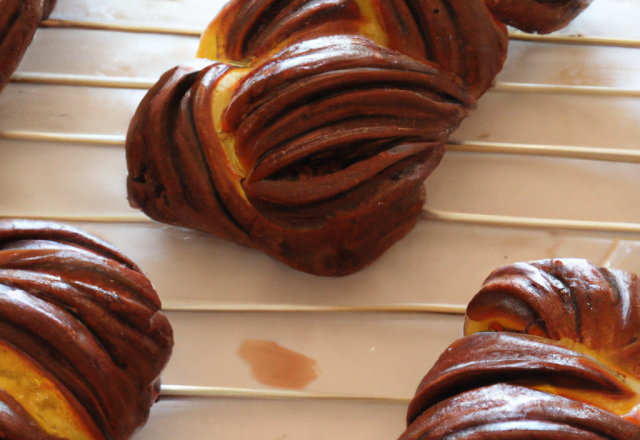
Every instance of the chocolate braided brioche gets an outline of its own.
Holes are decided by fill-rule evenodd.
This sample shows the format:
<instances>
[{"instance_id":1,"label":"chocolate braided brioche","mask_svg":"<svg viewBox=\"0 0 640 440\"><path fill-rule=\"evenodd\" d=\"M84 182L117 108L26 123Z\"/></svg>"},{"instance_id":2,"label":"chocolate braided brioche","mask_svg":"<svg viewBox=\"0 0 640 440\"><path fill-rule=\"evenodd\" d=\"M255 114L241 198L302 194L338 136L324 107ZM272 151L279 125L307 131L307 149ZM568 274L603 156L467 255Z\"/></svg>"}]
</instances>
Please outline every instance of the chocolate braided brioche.
<instances>
[{"instance_id":1,"label":"chocolate braided brioche","mask_svg":"<svg viewBox=\"0 0 640 440\"><path fill-rule=\"evenodd\" d=\"M0 93L9 81L12 74L18 66L27 48L30 44L37 28L41 21L47 19L54 7L57 0L0 0Z\"/></svg>"},{"instance_id":2,"label":"chocolate braided brioche","mask_svg":"<svg viewBox=\"0 0 640 440\"><path fill-rule=\"evenodd\" d=\"M640 341L640 284L636 275L597 267L584 260L564 259L515 264L501 268L491 274L480 291L469 304L465 324L465 337L452 344L442 355L420 384L408 410L408 429L399 439L417 439L524 439L611 439L628 440L640 438Z\"/></svg>"},{"instance_id":3,"label":"chocolate braided brioche","mask_svg":"<svg viewBox=\"0 0 640 440\"><path fill-rule=\"evenodd\" d=\"M235 0L228 4L203 34L198 57L203 58L168 71L143 100L132 121L127 138L128 184L129 202L157 220L200 230L258 249L302 271L320 275L346 275L365 267L412 229L425 201L423 182L441 160L446 139L475 106L475 100L491 86L505 59L508 39L506 26L495 19L481 0Z\"/></svg>"},{"instance_id":4,"label":"chocolate braided brioche","mask_svg":"<svg viewBox=\"0 0 640 440\"><path fill-rule=\"evenodd\" d=\"M159 393L159 375L169 359L173 343L171 326L160 312L160 302L152 286L136 265L107 243L73 228L46 222L0 220L0 405L0 438L11 440L61 440L126 440L147 420L150 408Z\"/></svg>"}]
</instances>

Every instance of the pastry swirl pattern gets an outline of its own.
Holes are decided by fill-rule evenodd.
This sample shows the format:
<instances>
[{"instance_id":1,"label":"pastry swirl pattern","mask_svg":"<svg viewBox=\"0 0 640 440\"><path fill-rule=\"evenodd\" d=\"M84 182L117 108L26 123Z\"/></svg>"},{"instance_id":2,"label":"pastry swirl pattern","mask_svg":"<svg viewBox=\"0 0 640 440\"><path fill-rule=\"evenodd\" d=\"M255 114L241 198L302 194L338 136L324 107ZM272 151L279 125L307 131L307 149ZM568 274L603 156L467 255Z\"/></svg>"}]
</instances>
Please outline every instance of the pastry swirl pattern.
<instances>
[{"instance_id":1,"label":"pastry swirl pattern","mask_svg":"<svg viewBox=\"0 0 640 440\"><path fill-rule=\"evenodd\" d=\"M126 440L147 420L150 408L159 393L159 375L169 359L173 345L172 330L166 318L159 312L160 302L151 284L136 265L110 245L77 229L46 222L0 220L0 407L0 436L9 440L40 439L59 439Z\"/></svg>"},{"instance_id":2,"label":"pastry swirl pattern","mask_svg":"<svg viewBox=\"0 0 640 440\"><path fill-rule=\"evenodd\" d=\"M481 0L236 0L229 3L203 34L197 60L169 70L143 100L131 123L127 137L128 189L130 203L158 221L197 229L258 249L299 270L322 276L348 275L367 266L413 228L427 197L422 183L439 163L448 137L476 105L476 100L491 86L506 57L508 38L506 26L495 18Z\"/></svg>"},{"instance_id":3,"label":"pastry swirl pattern","mask_svg":"<svg viewBox=\"0 0 640 440\"><path fill-rule=\"evenodd\" d=\"M453 343L442 355L422 381L409 407L407 418L408 428L400 439L585 439L640 439L640 419L637 414L640 403L640 355L637 337L640 331L640 287L637 276L622 271L597 267L584 260L564 259L514 264L494 271L468 306L465 327L465 337Z\"/></svg>"},{"instance_id":4,"label":"pastry swirl pattern","mask_svg":"<svg viewBox=\"0 0 640 440\"><path fill-rule=\"evenodd\" d=\"M244 10L253 5L279 9L287 2L249 3L243 10L241 2L232 3L203 35L203 51L218 50L200 55L222 59L227 62L197 60L168 72L143 100L130 126L127 149L129 170L128 186L131 203L144 209L152 218L205 231L256 248L303 271L321 275L345 275L365 267L413 227L425 200L423 181L440 162L446 139L476 103L459 79L426 59L415 59L358 34L340 34L336 28L358 28L379 20L365 19L355 3L314 2L324 13L309 27L296 22L296 15L268 28L259 25L256 33L247 29L242 43L224 35L234 35L264 17L255 17ZM289 8L269 12L284 17ZM299 9L312 4L298 2Z\"/></svg>"}]
</instances>

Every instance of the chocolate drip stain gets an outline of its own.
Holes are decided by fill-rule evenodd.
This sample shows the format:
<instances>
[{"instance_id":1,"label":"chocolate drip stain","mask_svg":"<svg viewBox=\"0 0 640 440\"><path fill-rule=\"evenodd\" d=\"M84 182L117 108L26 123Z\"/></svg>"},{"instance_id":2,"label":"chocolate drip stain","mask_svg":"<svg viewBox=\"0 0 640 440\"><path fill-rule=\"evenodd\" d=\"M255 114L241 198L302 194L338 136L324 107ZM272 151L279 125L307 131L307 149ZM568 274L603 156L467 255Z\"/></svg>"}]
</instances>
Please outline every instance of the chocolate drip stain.
<instances>
[{"instance_id":1,"label":"chocolate drip stain","mask_svg":"<svg viewBox=\"0 0 640 440\"><path fill-rule=\"evenodd\" d=\"M317 378L317 365L316 361L294 351L287 349L272 341L245 339L240 346L238 353L250 366L254 377L262 384L278 388L299 390L303 389Z\"/></svg>"}]
</instances>

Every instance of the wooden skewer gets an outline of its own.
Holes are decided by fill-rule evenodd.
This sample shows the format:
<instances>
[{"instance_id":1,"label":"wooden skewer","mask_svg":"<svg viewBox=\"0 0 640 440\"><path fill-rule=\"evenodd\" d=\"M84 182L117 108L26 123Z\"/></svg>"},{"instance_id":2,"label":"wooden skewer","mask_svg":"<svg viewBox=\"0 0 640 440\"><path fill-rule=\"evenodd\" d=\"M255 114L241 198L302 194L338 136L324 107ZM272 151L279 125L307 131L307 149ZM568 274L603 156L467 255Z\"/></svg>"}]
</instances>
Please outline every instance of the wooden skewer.
<instances>
[{"instance_id":1,"label":"wooden skewer","mask_svg":"<svg viewBox=\"0 0 640 440\"><path fill-rule=\"evenodd\" d=\"M640 163L640 150L632 150L586 147L561 146L557 145L539 145L508 143L473 141L462 141L460 142L449 142L446 147L447 151L483 153L513 154L526 155L560 157L565 158L633 163Z\"/></svg>"},{"instance_id":2,"label":"wooden skewer","mask_svg":"<svg viewBox=\"0 0 640 440\"><path fill-rule=\"evenodd\" d=\"M424 209L422 214L422 218L433 221L439 221L459 223L476 224L490 226L499 226L533 228L548 229L558 229L588 231L605 232L640 233L640 224L634 223L608 222L555 219L550 219L519 217L451 212Z\"/></svg>"},{"instance_id":3,"label":"wooden skewer","mask_svg":"<svg viewBox=\"0 0 640 440\"><path fill-rule=\"evenodd\" d=\"M116 88L136 89L147 90L151 88L157 82L157 78L118 77L105 77L85 75L50 73L22 72L15 72L11 78L11 82L18 83L24 83L54 85L82 86L87 87Z\"/></svg>"},{"instance_id":4,"label":"wooden skewer","mask_svg":"<svg viewBox=\"0 0 640 440\"><path fill-rule=\"evenodd\" d=\"M640 48L640 40L602 37L575 36L567 35L543 35L529 34L521 32L510 32L508 37L512 40L516 40L552 44L586 45L591 46L601 46L627 48Z\"/></svg>"},{"instance_id":5,"label":"wooden skewer","mask_svg":"<svg viewBox=\"0 0 640 440\"><path fill-rule=\"evenodd\" d=\"M58 133L37 132L19 131L0 131L0 139L31 141L56 142L79 144L91 144L115 146L125 146L125 136L111 135L105 135Z\"/></svg>"},{"instance_id":6,"label":"wooden skewer","mask_svg":"<svg viewBox=\"0 0 640 440\"><path fill-rule=\"evenodd\" d=\"M195 397L224 397L274 399L318 400L334 400L378 402L407 404L412 398L400 398L371 396L323 394L280 390L267 390L219 387L190 386L172 385L161 385L161 395L166 396Z\"/></svg>"},{"instance_id":7,"label":"wooden skewer","mask_svg":"<svg viewBox=\"0 0 640 440\"><path fill-rule=\"evenodd\" d=\"M40 27L55 28L70 28L92 30L115 31L138 33L147 33L171 35L177 36L200 37L202 29L162 26L144 23L108 23L102 22L82 21L58 19L48 19L40 23Z\"/></svg>"},{"instance_id":8,"label":"wooden skewer","mask_svg":"<svg viewBox=\"0 0 640 440\"><path fill-rule=\"evenodd\" d=\"M466 311L466 306L462 305L436 304L401 304L358 306L332 306L310 305L278 304L225 303L203 300L177 299L163 299L163 311L241 312L284 312L317 313L361 312L370 313L430 313L464 315Z\"/></svg>"},{"instance_id":9,"label":"wooden skewer","mask_svg":"<svg viewBox=\"0 0 640 440\"><path fill-rule=\"evenodd\" d=\"M622 97L630 97L635 98L640 97L640 89L631 89L591 86L568 85L533 84L521 83L497 82L494 87L488 90L490 92L527 93L565 94L576 95L590 95L599 96Z\"/></svg>"},{"instance_id":10,"label":"wooden skewer","mask_svg":"<svg viewBox=\"0 0 640 440\"><path fill-rule=\"evenodd\" d=\"M56 19L47 19L41 23L41 27L56 28L71 28L97 30L116 31L140 33L151 33L193 37L200 37L202 29L179 27L161 26L145 23L110 23L87 21ZM640 48L640 40L592 36L550 35L539 35L513 31L509 33L509 38L513 40L526 41L553 44L588 45L595 46L603 46L627 48Z\"/></svg>"}]
</instances>

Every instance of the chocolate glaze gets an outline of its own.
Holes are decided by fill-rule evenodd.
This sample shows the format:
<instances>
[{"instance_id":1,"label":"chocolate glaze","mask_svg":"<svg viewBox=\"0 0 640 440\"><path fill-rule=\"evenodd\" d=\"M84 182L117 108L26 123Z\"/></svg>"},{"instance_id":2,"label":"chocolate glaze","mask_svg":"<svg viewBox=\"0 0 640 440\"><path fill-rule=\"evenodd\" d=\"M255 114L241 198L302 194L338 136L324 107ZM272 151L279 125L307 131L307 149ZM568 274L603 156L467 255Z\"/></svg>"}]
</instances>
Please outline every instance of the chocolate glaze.
<instances>
[{"instance_id":1,"label":"chocolate glaze","mask_svg":"<svg viewBox=\"0 0 640 440\"><path fill-rule=\"evenodd\" d=\"M602 409L566 398L516 385L501 383L484 387L476 388L439 402L420 415L399 438L399 440L558 440L631 440L640 438L640 426L627 421L616 415Z\"/></svg>"},{"instance_id":2,"label":"chocolate glaze","mask_svg":"<svg viewBox=\"0 0 640 440\"><path fill-rule=\"evenodd\" d=\"M18 66L27 48L30 44L37 28L41 21L46 19L52 11L57 0L0 0L0 93L9 81L12 74Z\"/></svg>"},{"instance_id":3,"label":"chocolate glaze","mask_svg":"<svg viewBox=\"0 0 640 440\"><path fill-rule=\"evenodd\" d=\"M492 317L508 316L513 320L520 322L521 331L555 340L566 338L576 341L595 351L605 351L635 376L640 378L640 343L638 336L640 329L640 284L636 275L613 269L600 268L582 259L562 259L513 264L496 270L488 277L480 291L470 303L467 312L468 319L479 321Z\"/></svg>"},{"instance_id":4,"label":"chocolate glaze","mask_svg":"<svg viewBox=\"0 0 640 440\"><path fill-rule=\"evenodd\" d=\"M195 228L254 247L298 269L320 275L343 275L362 269L412 228L424 203L423 181L441 160L447 135L456 128L474 102L454 77L428 62L419 62L358 36L324 37L292 45L253 68L236 87L221 122L223 130L235 135L234 153L246 174L236 171L211 118L212 95L221 79L237 68L217 62L196 61L168 72L144 99L132 121L127 139L128 183L130 201L159 221Z\"/></svg>"},{"instance_id":5,"label":"chocolate glaze","mask_svg":"<svg viewBox=\"0 0 640 440\"><path fill-rule=\"evenodd\" d=\"M517 28L525 32L545 34L558 30L566 26L588 6L592 0L484 0L487 6L495 16L499 20L506 24Z\"/></svg>"},{"instance_id":6,"label":"chocolate glaze","mask_svg":"<svg viewBox=\"0 0 640 440\"><path fill-rule=\"evenodd\" d=\"M110 245L77 229L46 222L24 221L0 221L0 338L38 365L66 397L96 438L126 440L147 421L150 407L158 395L157 384L160 373L168 361L173 345L171 326L159 311L160 302L149 281L132 262ZM0 431L9 439L21 440L26 437L9 435L15 425L25 430L34 423L29 417L16 416L25 412L0 393L0 401L10 408L12 417L0 417ZM50 439L46 436L33 436L34 439Z\"/></svg>"},{"instance_id":7,"label":"chocolate glaze","mask_svg":"<svg viewBox=\"0 0 640 440\"><path fill-rule=\"evenodd\" d=\"M426 59L435 62L448 71L454 73L463 80L472 96L478 98L493 85L495 76L501 71L507 54L508 36L506 27L497 20L488 11L483 1L467 0L395 0L390 3L399 11L406 8L410 15L385 11L385 25L393 30L415 26L424 49L424 54L419 54ZM404 17L396 24L389 24L391 17ZM393 48L402 51L402 47L395 43L391 39ZM398 32L389 33L396 36L401 34ZM412 43L413 48L420 46Z\"/></svg>"},{"instance_id":8,"label":"chocolate glaze","mask_svg":"<svg viewBox=\"0 0 640 440\"><path fill-rule=\"evenodd\" d=\"M637 349L637 335L639 331L640 288L636 275L597 267L584 260L565 259L513 264L494 271L467 308L467 329L472 327L471 322L514 322L513 327L499 332L471 334L453 343L441 356L420 384L408 410L406 431L399 439L566 439L640 439L640 426L608 410L608 402L632 401L635 406L640 400L628 378L639 378L640 354ZM557 391L541 392L540 387Z\"/></svg>"},{"instance_id":9,"label":"chocolate glaze","mask_svg":"<svg viewBox=\"0 0 640 440\"><path fill-rule=\"evenodd\" d=\"M506 27L491 15L482 0L371 0L370 3L383 30L386 41L385 47L416 59L436 62L446 70L456 74L461 78L475 98L481 96L493 83L494 78L501 70L506 57L508 39ZM219 41L224 41L224 54L227 60L235 62L246 62L269 53L273 48L323 36L361 34L379 42L373 32L362 29L361 24L367 20L355 0L234 0L227 5L212 24Z\"/></svg>"}]
</instances>

